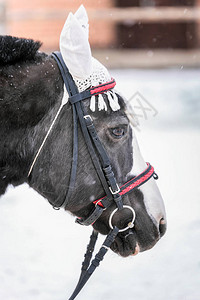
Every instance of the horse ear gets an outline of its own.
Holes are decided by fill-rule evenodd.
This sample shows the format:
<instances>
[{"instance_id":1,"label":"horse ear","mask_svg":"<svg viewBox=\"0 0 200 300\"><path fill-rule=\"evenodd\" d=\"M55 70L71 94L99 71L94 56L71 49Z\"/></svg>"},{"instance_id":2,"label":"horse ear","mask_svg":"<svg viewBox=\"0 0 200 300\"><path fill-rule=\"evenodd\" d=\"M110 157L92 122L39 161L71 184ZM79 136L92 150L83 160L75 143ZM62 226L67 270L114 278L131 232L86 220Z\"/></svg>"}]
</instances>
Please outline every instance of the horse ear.
<instances>
[{"instance_id":1,"label":"horse ear","mask_svg":"<svg viewBox=\"0 0 200 300\"><path fill-rule=\"evenodd\" d=\"M87 35L88 40L89 38L89 31L88 16L85 8L82 4L75 13L74 15L77 19L83 28L84 28Z\"/></svg>"},{"instance_id":2,"label":"horse ear","mask_svg":"<svg viewBox=\"0 0 200 300\"><path fill-rule=\"evenodd\" d=\"M69 70L73 77L80 79L84 79L89 76L92 72L92 57L91 50L88 38L89 32L88 18L87 13L83 5L81 5L74 15L70 13L65 23L61 33L60 40L60 50L64 60Z\"/></svg>"}]
</instances>

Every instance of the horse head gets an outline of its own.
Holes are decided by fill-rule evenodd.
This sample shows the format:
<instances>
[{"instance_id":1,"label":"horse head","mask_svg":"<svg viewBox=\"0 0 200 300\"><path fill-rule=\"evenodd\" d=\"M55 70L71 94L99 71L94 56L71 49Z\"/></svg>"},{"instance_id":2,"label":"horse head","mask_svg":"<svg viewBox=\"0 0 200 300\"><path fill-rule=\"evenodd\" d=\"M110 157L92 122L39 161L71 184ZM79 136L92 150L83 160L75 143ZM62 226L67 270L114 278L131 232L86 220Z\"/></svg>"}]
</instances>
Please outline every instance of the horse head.
<instances>
[{"instance_id":1,"label":"horse head","mask_svg":"<svg viewBox=\"0 0 200 300\"><path fill-rule=\"evenodd\" d=\"M10 94L9 99L16 96L15 100L20 110L20 118L15 115L12 120L15 124L14 128L8 133L8 141L12 139L12 159L9 166L9 176L5 171L6 167L1 160L2 169L7 179L6 183L18 184L26 182L46 198L54 206L59 206L64 202L64 209L85 220L95 208L94 201L106 196L98 175L95 169L80 127L78 127L78 161L75 185L70 197L65 201L66 195L70 182L71 161L73 156L73 129L72 106L69 102L69 95L64 87L62 78L55 59L51 56L35 52L35 55L22 63L19 59L4 71L8 77L9 68L16 79L11 78L14 86ZM86 98L82 103L83 110L93 121L99 139L109 158L118 185L122 186L132 178L142 173L148 167L141 155L134 131L134 124L130 119L129 106L126 99L115 88L110 91ZM133 255L151 248L164 235L166 228L166 216L163 201L153 176L145 184L124 195L123 200L124 205L132 208L135 213L134 227L119 233L111 247L113 251L123 256ZM88 39L88 18L85 10L82 5L74 15L70 13L62 31L60 39L60 48L62 56L80 93L93 87L101 85L112 80L108 71L102 64L92 57L91 51ZM114 201L93 224L94 229L103 234L108 234L110 227L109 223L110 217L116 206ZM112 224L124 229L131 220L133 212L128 209L124 209L113 215ZM15 161L15 172L19 175L11 176L11 162ZM10 103L11 111L15 108ZM15 130L16 136L12 135ZM6 81L3 86L7 86Z\"/></svg>"}]
</instances>

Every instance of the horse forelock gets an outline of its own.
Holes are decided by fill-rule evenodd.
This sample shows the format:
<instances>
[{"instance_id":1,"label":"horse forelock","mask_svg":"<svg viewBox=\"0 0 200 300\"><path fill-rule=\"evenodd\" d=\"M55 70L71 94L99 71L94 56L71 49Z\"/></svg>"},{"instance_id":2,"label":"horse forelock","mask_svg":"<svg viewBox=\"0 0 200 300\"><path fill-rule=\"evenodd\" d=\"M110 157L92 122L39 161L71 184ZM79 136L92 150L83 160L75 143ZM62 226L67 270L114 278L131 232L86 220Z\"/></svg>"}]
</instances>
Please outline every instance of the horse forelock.
<instances>
[{"instance_id":1,"label":"horse forelock","mask_svg":"<svg viewBox=\"0 0 200 300\"><path fill-rule=\"evenodd\" d=\"M0 51L0 64L1 66L10 65L14 64L20 61L29 61L34 60L37 53L37 52L41 46L41 44L39 41L35 41L31 39L27 39L14 37L10 36L0 36L0 46L1 44Z\"/></svg>"}]
</instances>

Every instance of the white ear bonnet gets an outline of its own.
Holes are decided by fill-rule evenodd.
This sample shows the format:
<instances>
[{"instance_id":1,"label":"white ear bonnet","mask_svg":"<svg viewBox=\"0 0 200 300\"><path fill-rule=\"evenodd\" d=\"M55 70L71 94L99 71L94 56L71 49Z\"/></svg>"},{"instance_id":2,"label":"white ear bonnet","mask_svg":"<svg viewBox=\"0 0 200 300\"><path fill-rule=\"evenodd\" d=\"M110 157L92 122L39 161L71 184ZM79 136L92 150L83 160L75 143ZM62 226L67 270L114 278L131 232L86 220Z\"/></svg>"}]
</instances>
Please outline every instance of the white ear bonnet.
<instances>
[{"instance_id":1,"label":"white ear bonnet","mask_svg":"<svg viewBox=\"0 0 200 300\"><path fill-rule=\"evenodd\" d=\"M69 14L67 19L62 30L60 38L60 50L65 63L69 70L78 88L79 92L81 92L91 87L110 81L111 77L108 71L99 61L92 57L91 50L88 38L89 38L89 31L88 18L87 13L83 5L81 5L74 15L71 13ZM120 109L118 102L118 98L112 90L106 93L108 97L109 103L112 110L116 110ZM98 97L98 110L107 110L105 102L101 93ZM90 108L93 112L95 109L95 97L94 95L92 100L91 98L91 103Z\"/></svg>"}]
</instances>

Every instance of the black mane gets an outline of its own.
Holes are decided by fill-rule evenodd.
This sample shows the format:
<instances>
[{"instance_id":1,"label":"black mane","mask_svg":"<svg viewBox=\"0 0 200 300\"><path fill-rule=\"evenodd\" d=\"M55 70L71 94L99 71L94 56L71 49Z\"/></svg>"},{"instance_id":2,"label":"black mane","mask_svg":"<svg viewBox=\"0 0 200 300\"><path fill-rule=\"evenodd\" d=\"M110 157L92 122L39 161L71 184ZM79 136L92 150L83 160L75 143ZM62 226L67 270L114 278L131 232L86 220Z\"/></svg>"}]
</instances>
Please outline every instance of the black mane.
<instances>
[{"instance_id":1,"label":"black mane","mask_svg":"<svg viewBox=\"0 0 200 300\"><path fill-rule=\"evenodd\" d=\"M14 64L21 61L30 61L34 59L39 48L40 48L41 44L39 41L33 41L32 39L28 39L20 38L9 36L0 36L0 65L3 66L10 64Z\"/></svg>"}]
</instances>

